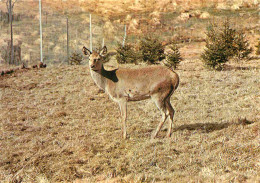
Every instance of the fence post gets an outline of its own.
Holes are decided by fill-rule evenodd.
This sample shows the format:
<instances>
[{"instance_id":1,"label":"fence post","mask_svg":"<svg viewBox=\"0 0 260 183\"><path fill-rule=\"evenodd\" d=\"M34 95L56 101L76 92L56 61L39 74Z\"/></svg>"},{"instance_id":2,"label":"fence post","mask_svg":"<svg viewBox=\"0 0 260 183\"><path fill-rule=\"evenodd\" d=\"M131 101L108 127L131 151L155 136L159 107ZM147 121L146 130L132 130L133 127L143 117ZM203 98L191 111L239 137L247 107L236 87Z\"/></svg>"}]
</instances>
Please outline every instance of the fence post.
<instances>
[{"instance_id":1,"label":"fence post","mask_svg":"<svg viewBox=\"0 0 260 183\"><path fill-rule=\"evenodd\" d=\"M12 12L13 14L12 10L13 12L12 0L9 0L9 20L10 26L11 42L11 51L10 64L14 64L14 54L13 39L13 24L12 26L13 22L13 19Z\"/></svg>"},{"instance_id":2,"label":"fence post","mask_svg":"<svg viewBox=\"0 0 260 183\"><path fill-rule=\"evenodd\" d=\"M124 47L126 39L127 34L126 29L126 24L124 27L124 35L122 47Z\"/></svg>"},{"instance_id":3,"label":"fence post","mask_svg":"<svg viewBox=\"0 0 260 183\"><path fill-rule=\"evenodd\" d=\"M90 13L90 51L92 52L93 51L92 42L92 18Z\"/></svg>"},{"instance_id":4,"label":"fence post","mask_svg":"<svg viewBox=\"0 0 260 183\"><path fill-rule=\"evenodd\" d=\"M69 20L67 16L66 20L67 18L67 59L69 65Z\"/></svg>"},{"instance_id":5,"label":"fence post","mask_svg":"<svg viewBox=\"0 0 260 183\"><path fill-rule=\"evenodd\" d=\"M105 45L105 39L103 37L102 44L102 49Z\"/></svg>"},{"instance_id":6,"label":"fence post","mask_svg":"<svg viewBox=\"0 0 260 183\"><path fill-rule=\"evenodd\" d=\"M43 50L42 37L42 16L41 18L42 14L41 1L42 0L39 0L39 16L40 30L40 52L41 60L40 60L42 64L43 62L43 52L42 48Z\"/></svg>"}]
</instances>

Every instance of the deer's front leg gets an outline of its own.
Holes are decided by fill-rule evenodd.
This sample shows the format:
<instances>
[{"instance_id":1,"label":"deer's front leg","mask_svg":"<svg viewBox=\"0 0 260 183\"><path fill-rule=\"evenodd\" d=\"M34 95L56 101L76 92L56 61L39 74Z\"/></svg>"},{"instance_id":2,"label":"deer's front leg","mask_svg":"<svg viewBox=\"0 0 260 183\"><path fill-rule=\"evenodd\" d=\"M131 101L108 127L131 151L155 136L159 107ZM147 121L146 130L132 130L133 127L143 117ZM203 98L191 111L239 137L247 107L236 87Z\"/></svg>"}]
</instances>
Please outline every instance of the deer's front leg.
<instances>
[{"instance_id":1,"label":"deer's front leg","mask_svg":"<svg viewBox=\"0 0 260 183\"><path fill-rule=\"evenodd\" d=\"M127 101L124 99L123 99L118 102L120 109L122 121L123 126L122 130L123 134L123 138L126 139L127 137L126 127L127 113Z\"/></svg>"}]
</instances>

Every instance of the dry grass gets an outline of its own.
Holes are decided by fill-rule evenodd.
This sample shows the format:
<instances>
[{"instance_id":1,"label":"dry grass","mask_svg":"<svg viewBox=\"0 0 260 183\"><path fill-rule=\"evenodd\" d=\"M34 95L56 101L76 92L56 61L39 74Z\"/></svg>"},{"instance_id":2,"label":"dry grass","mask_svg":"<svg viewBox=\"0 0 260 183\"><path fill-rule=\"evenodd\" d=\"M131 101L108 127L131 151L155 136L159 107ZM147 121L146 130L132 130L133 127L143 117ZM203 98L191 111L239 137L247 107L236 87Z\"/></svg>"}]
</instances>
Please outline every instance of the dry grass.
<instances>
[{"instance_id":1,"label":"dry grass","mask_svg":"<svg viewBox=\"0 0 260 183\"><path fill-rule=\"evenodd\" d=\"M58 182L63 181L74 182L121 182L125 181L134 182L224 182L260 182L260 159L259 134L260 120L259 87L260 75L259 60L255 60L242 64L233 63L225 71L217 72L204 69L200 61L185 59L176 72L180 75L181 83L178 89L171 99L176 111L174 122L174 131L170 139L165 139L166 130L162 131L156 140L150 141L151 132L155 129L160 119L160 113L150 100L129 103L128 108L129 119L126 125L131 138L124 141L121 137L121 126L119 116L118 106L110 100L106 94L100 93L90 77L87 66L73 66L51 67L41 70L32 70L0 78L0 178L1 182Z\"/></svg>"}]
</instances>

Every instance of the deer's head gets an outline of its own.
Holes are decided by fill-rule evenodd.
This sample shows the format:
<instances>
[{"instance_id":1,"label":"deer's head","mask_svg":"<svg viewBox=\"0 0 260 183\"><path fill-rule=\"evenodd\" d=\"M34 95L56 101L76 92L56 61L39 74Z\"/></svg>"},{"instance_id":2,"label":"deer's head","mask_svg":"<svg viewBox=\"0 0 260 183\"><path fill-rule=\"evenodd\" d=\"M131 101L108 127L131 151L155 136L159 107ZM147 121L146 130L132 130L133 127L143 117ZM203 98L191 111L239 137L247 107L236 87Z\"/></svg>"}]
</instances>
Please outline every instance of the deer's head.
<instances>
[{"instance_id":1,"label":"deer's head","mask_svg":"<svg viewBox=\"0 0 260 183\"><path fill-rule=\"evenodd\" d=\"M96 71L100 71L102 69L103 59L103 58L107 52L107 47L105 46L102 48L100 52L92 51L94 52L92 52L84 46L82 50L84 54L85 55L89 57L89 66L91 70Z\"/></svg>"}]
</instances>

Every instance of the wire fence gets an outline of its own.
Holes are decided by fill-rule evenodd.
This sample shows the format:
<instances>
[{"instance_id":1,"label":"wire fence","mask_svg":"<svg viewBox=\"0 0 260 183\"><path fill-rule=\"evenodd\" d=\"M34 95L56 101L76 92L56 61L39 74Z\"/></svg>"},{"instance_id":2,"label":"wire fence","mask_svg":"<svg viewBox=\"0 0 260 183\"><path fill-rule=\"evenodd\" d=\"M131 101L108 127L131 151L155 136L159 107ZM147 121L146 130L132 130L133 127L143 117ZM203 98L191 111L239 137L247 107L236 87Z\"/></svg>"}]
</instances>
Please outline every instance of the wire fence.
<instances>
[{"instance_id":1,"label":"wire fence","mask_svg":"<svg viewBox=\"0 0 260 183\"><path fill-rule=\"evenodd\" d=\"M57 13L49 14L43 12L42 17L43 43L43 59L44 63L58 64L63 63L68 63L68 55L75 53L80 53L83 46L89 47L90 43L90 34L89 13L83 13L71 16ZM40 42L39 17L29 17L23 16L20 21L13 21L14 43L21 42L21 60L29 64L33 64L40 61ZM123 42L124 29L124 25L112 23L113 22L105 21L100 17L92 14L92 25L93 47L95 49L99 48L103 44L107 45L110 49L114 48L118 41ZM0 21L0 33L2 40L0 46L1 54L7 47L7 40L9 40L10 35L9 26L6 22ZM0 57L0 62L3 62L3 58Z\"/></svg>"}]
</instances>

